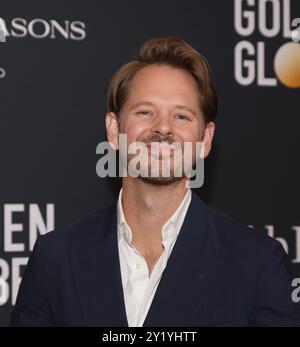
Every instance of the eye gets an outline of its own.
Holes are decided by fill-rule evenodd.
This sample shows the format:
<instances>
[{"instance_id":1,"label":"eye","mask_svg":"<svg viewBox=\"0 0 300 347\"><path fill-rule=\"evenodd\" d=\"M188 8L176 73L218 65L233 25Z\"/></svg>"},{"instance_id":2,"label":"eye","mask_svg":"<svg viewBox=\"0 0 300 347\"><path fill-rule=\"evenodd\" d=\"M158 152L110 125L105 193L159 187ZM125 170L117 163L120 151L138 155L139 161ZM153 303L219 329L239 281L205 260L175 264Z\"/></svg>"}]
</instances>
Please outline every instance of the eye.
<instances>
[{"instance_id":1,"label":"eye","mask_svg":"<svg viewBox=\"0 0 300 347\"><path fill-rule=\"evenodd\" d=\"M180 120L189 120L191 119L187 116L183 114L180 114L176 115L176 118Z\"/></svg>"},{"instance_id":2,"label":"eye","mask_svg":"<svg viewBox=\"0 0 300 347\"><path fill-rule=\"evenodd\" d=\"M139 111L135 114L149 115L150 113L151 112L146 110L142 110L140 111Z\"/></svg>"}]
</instances>

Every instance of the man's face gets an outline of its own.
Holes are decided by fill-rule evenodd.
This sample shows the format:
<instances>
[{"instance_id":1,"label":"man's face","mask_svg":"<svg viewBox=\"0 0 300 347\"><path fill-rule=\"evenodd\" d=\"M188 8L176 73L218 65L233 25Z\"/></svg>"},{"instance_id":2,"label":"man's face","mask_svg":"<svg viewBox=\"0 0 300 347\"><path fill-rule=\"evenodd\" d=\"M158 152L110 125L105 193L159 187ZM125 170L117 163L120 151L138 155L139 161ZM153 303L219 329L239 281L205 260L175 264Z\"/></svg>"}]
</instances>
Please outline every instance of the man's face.
<instances>
[{"instance_id":1,"label":"man's face","mask_svg":"<svg viewBox=\"0 0 300 347\"><path fill-rule=\"evenodd\" d=\"M127 134L128 145L136 141L140 141L148 145L148 149L147 154L149 159L146 165L143 169L150 173L151 159L152 156L152 165L156 160L160 166L159 177L151 177L143 178L146 182L156 184L168 184L183 178L174 177L174 171L176 167L174 160L170 160L170 177L162 177L161 172L161 165L165 158L172 158L176 149L172 149L168 144L175 142L182 144L181 152L185 142L190 142L194 145L196 142L208 140L209 144L207 155L209 151L214 128L214 124L210 122L208 131L205 127L204 118L199 107L198 94L196 83L192 77L188 73L183 70L172 67L168 65L151 65L139 71L133 80L131 85L128 99L125 104L119 117L119 123L118 132ZM108 136L110 141L118 148L117 138L111 135L110 129L113 125L115 114L108 113L107 118ZM193 152L193 162L195 162L195 152ZM129 154L128 161L132 158Z\"/></svg>"}]
</instances>

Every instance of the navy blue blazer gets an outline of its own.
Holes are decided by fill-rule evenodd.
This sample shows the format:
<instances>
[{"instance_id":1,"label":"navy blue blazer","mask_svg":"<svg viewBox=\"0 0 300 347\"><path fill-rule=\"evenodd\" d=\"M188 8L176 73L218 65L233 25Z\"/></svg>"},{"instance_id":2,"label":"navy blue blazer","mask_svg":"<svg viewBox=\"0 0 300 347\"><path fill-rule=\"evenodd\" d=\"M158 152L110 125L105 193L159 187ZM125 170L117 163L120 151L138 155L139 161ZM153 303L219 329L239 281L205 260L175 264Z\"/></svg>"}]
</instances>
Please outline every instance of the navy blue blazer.
<instances>
[{"instance_id":1,"label":"navy blue blazer","mask_svg":"<svg viewBox=\"0 0 300 347\"><path fill-rule=\"evenodd\" d=\"M230 218L219 211L206 205L194 192L185 220L165 269L144 323L144 327L252 326L271 326L300 325L299 304L293 303L291 297L291 280L288 269L287 255L279 242L249 227L235 223ZM117 244L117 216L116 203L105 209L97 212L82 222L55 230L38 238L25 270L11 318L10 326L80 326L123 327L128 326L125 309Z\"/></svg>"}]
</instances>

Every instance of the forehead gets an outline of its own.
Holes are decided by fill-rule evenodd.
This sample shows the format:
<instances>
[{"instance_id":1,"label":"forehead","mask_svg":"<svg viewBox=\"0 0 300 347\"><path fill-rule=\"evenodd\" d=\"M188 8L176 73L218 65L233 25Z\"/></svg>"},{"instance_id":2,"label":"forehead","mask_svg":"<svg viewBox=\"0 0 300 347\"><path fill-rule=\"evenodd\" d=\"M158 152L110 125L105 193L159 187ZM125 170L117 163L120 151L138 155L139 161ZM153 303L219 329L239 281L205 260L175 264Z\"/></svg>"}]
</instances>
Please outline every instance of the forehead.
<instances>
[{"instance_id":1,"label":"forehead","mask_svg":"<svg viewBox=\"0 0 300 347\"><path fill-rule=\"evenodd\" d=\"M198 107L199 97L198 87L195 80L187 71L167 65L150 65L140 70L133 79L131 83L128 98L126 102L127 106L142 99L146 99L152 101L153 103L166 104L173 104L184 103L194 107Z\"/></svg>"}]
</instances>

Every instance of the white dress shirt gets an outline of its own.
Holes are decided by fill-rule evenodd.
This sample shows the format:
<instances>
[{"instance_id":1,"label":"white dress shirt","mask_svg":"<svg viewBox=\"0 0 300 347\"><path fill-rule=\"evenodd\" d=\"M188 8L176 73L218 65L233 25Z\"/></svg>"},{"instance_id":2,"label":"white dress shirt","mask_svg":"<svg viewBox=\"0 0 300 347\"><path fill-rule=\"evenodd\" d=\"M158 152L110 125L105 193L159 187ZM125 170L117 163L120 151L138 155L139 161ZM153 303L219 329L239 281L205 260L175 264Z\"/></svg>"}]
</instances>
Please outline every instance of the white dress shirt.
<instances>
[{"instance_id":1,"label":"white dress shirt","mask_svg":"<svg viewBox=\"0 0 300 347\"><path fill-rule=\"evenodd\" d=\"M160 280L182 225L191 200L191 190L188 189L180 205L168 221L162 226L162 242L164 249L160 257L155 264L149 278L149 272L146 260L132 244L132 232L125 219L122 206L122 189L120 190L117 208L118 228L118 245L120 265L126 312L129 327L142 327L153 299Z\"/></svg>"}]
</instances>

